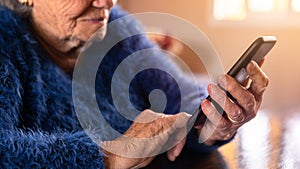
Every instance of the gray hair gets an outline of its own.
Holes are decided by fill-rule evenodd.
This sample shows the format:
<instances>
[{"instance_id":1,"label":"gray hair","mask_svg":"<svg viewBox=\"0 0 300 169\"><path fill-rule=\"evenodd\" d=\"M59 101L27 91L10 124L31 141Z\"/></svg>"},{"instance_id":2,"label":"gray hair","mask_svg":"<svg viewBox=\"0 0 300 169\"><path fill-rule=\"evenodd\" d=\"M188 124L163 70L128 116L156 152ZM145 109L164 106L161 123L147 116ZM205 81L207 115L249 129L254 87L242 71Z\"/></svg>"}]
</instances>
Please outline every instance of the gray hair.
<instances>
[{"instance_id":1,"label":"gray hair","mask_svg":"<svg viewBox=\"0 0 300 169\"><path fill-rule=\"evenodd\" d=\"M20 15L25 18L29 17L31 13L31 7L26 6L25 4L21 4L18 0L0 0L0 5L3 6L8 7L6 8L10 9Z\"/></svg>"}]
</instances>

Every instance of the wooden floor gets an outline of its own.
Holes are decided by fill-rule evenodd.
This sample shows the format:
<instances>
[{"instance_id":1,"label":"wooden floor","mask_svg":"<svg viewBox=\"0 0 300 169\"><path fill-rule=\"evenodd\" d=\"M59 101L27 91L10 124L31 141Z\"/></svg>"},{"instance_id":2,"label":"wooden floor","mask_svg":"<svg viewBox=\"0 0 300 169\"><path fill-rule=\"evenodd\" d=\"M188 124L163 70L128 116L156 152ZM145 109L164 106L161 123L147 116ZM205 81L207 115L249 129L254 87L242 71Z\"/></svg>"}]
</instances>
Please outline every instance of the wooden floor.
<instances>
[{"instance_id":1,"label":"wooden floor","mask_svg":"<svg viewBox=\"0 0 300 169\"><path fill-rule=\"evenodd\" d=\"M146 169L177 169L223 169L300 169L300 113L291 114L288 116L280 116L261 111L257 117L252 121L248 123L240 129L235 139L230 143L222 147L218 151L208 154L193 154L190 152L183 152L175 162L168 161L165 154L159 155Z\"/></svg>"}]
</instances>

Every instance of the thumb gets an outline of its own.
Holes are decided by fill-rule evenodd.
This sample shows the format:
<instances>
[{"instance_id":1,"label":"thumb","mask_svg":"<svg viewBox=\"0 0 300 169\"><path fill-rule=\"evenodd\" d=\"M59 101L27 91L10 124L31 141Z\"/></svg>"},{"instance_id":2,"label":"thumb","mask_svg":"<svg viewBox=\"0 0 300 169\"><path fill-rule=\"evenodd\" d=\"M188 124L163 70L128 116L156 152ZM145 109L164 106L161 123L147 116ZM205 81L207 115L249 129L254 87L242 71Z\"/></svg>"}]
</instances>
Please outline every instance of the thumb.
<instances>
[{"instance_id":1,"label":"thumb","mask_svg":"<svg viewBox=\"0 0 300 169\"><path fill-rule=\"evenodd\" d=\"M186 113L179 113L174 116L176 116L176 120L172 128L173 128L172 134L171 132L170 135L168 143L170 142L177 143L176 145L169 150L167 152L167 156L170 161L176 161L174 160L178 157L182 150L185 144L186 140L186 127L187 123L191 116L192 115L190 115Z\"/></svg>"},{"instance_id":2,"label":"thumb","mask_svg":"<svg viewBox=\"0 0 300 169\"><path fill-rule=\"evenodd\" d=\"M177 157L178 157L182 150L186 142L186 138L185 138L181 141L175 146L167 152L167 156L170 161L175 161Z\"/></svg>"},{"instance_id":3,"label":"thumb","mask_svg":"<svg viewBox=\"0 0 300 169\"><path fill-rule=\"evenodd\" d=\"M191 116L191 115L184 112L180 112L180 113L174 115L175 120L176 119L174 123L173 127L176 131L176 129L180 129L186 127L187 123Z\"/></svg>"}]
</instances>

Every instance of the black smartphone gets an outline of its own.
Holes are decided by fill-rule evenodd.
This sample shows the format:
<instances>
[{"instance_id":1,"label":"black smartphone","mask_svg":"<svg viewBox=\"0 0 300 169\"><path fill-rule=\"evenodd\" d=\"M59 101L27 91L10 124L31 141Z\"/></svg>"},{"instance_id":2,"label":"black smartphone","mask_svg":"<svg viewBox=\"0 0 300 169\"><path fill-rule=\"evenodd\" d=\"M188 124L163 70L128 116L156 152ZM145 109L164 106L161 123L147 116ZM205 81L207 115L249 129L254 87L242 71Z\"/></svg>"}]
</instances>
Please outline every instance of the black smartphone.
<instances>
[{"instance_id":1,"label":"black smartphone","mask_svg":"<svg viewBox=\"0 0 300 169\"><path fill-rule=\"evenodd\" d=\"M236 62L228 72L227 74L233 77L240 83L242 83L247 79L248 75L245 68L251 60L253 60L258 63L262 61L262 60L266 55L273 47L277 41L276 37L272 36L261 36L254 41L243 54ZM190 120L196 118L195 122L193 126L196 126L205 122L206 118L206 117L203 113L200 104L200 107L195 111ZM214 105L221 114L220 110L221 111L223 111L221 107L209 96L206 99L210 100ZM234 100L234 99L228 92L227 94L230 98Z\"/></svg>"}]
</instances>

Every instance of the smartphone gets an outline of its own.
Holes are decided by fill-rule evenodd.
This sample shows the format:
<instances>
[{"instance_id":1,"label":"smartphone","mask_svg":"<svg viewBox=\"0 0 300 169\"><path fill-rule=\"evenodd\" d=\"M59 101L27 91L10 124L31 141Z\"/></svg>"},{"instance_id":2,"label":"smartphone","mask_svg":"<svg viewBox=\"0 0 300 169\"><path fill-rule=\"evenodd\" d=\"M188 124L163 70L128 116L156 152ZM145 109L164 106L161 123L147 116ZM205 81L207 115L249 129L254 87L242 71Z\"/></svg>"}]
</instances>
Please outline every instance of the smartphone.
<instances>
[{"instance_id":1,"label":"smartphone","mask_svg":"<svg viewBox=\"0 0 300 169\"><path fill-rule=\"evenodd\" d=\"M248 75L246 71L246 67L251 60L253 60L258 63L260 63L267 53L272 49L275 44L277 40L275 36L261 36L254 41L230 69L227 74L235 78L239 83L243 83L248 77ZM205 122L206 118L206 117L203 113L200 104L200 107L195 111L190 120L196 118L195 122L193 126L196 126ZM224 110L209 96L206 99L210 100L214 105L219 112ZM234 99L228 92L227 94L230 98L234 100Z\"/></svg>"}]
</instances>

